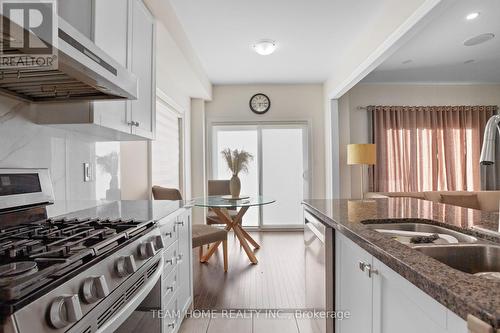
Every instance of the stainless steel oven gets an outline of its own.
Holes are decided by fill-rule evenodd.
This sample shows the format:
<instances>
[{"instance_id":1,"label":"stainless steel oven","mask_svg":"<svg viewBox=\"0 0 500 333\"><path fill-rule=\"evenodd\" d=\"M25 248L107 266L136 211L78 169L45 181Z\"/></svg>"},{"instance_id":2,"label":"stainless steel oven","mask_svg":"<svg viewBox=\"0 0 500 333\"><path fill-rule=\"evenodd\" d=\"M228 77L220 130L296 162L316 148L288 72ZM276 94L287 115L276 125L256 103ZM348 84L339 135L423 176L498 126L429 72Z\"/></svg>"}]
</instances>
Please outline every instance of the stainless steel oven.
<instances>
[{"instance_id":1,"label":"stainless steel oven","mask_svg":"<svg viewBox=\"0 0 500 333\"><path fill-rule=\"evenodd\" d=\"M165 264L163 254L165 244L156 221L149 218L142 220L125 217L110 204L106 211L106 216L95 216L93 211L81 211L49 218L45 207L54 201L49 172L45 169L0 169L0 333L46 332L53 333L110 333L115 331L152 292L161 279Z\"/></svg>"},{"instance_id":2,"label":"stainless steel oven","mask_svg":"<svg viewBox=\"0 0 500 333\"><path fill-rule=\"evenodd\" d=\"M334 245L333 229L325 226L322 222L305 209L304 211L304 220L305 224L304 231L305 255L305 289L306 305L308 310L324 312L330 312L334 310L334 257L333 253ZM311 331L315 333L330 333L334 332L334 321L331 319L321 319L309 320Z\"/></svg>"}]
</instances>

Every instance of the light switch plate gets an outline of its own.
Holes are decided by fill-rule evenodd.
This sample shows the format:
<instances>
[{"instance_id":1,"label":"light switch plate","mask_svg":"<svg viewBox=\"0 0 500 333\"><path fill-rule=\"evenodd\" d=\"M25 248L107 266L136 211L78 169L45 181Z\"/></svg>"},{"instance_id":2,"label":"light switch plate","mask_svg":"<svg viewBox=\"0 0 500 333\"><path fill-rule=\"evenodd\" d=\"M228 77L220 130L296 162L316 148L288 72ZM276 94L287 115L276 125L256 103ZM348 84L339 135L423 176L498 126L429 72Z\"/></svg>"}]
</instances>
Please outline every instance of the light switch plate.
<instances>
[{"instance_id":1,"label":"light switch plate","mask_svg":"<svg viewBox=\"0 0 500 333\"><path fill-rule=\"evenodd\" d=\"M84 175L84 182L90 182L92 179L92 173L90 163L83 163Z\"/></svg>"}]
</instances>

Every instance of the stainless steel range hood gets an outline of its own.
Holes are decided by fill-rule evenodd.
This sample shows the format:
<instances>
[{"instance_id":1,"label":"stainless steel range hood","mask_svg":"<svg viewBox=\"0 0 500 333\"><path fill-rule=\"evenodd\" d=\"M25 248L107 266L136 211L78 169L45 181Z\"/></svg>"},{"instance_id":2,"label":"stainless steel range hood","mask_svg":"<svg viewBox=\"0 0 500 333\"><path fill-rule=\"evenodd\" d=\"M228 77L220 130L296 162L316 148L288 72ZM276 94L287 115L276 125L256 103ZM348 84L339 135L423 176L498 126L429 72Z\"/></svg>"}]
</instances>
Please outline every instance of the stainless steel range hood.
<instances>
[{"instance_id":1,"label":"stainless steel range hood","mask_svg":"<svg viewBox=\"0 0 500 333\"><path fill-rule=\"evenodd\" d=\"M0 69L0 93L22 100L34 103L53 102L65 102L89 100L137 99L138 91L138 81L135 75L114 60L98 47L94 43L64 20L58 17L58 66L56 70L24 69Z\"/></svg>"}]
</instances>

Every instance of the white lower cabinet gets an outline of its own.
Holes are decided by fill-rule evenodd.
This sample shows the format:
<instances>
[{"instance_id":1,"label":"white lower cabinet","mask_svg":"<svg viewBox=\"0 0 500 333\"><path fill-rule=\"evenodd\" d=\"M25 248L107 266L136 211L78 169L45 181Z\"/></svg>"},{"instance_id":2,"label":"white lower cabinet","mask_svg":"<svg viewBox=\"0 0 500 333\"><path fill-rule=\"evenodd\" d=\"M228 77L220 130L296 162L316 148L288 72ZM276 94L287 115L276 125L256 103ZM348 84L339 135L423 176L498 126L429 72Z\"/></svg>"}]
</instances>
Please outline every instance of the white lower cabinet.
<instances>
[{"instance_id":1,"label":"white lower cabinet","mask_svg":"<svg viewBox=\"0 0 500 333\"><path fill-rule=\"evenodd\" d=\"M192 267L192 234L191 211L190 209L178 216L177 227L178 235L179 239L178 244L178 258L177 262L179 286L178 290L179 308L183 317L187 312L192 304L193 298Z\"/></svg>"},{"instance_id":2,"label":"white lower cabinet","mask_svg":"<svg viewBox=\"0 0 500 333\"><path fill-rule=\"evenodd\" d=\"M336 320L336 333L422 333L467 333L466 322L412 284L343 235L336 232L336 310L350 311L350 319Z\"/></svg>"},{"instance_id":3,"label":"white lower cabinet","mask_svg":"<svg viewBox=\"0 0 500 333\"><path fill-rule=\"evenodd\" d=\"M192 270L192 256L191 215L191 209L182 209L175 214L166 218L160 222L162 226L161 230L166 248L163 253L164 269L161 286L161 294L163 307L162 329L162 333L174 333L178 331L184 317L191 306L193 299Z\"/></svg>"},{"instance_id":4,"label":"white lower cabinet","mask_svg":"<svg viewBox=\"0 0 500 333\"><path fill-rule=\"evenodd\" d=\"M337 233L335 245L336 265L336 287L335 285L336 299L335 303L337 311L349 311L351 315L350 319L340 320L336 320L336 333L341 332L346 333L350 332L363 333L371 332L372 322L372 299L373 293L372 282L359 268L359 263L366 263L371 262L371 255L343 236Z\"/></svg>"},{"instance_id":5,"label":"white lower cabinet","mask_svg":"<svg viewBox=\"0 0 500 333\"><path fill-rule=\"evenodd\" d=\"M166 305L164 313L165 314L162 323L162 333L173 333L178 331L182 321L176 314L179 310L179 303L178 299L174 293L174 297L171 298L170 302Z\"/></svg>"}]
</instances>

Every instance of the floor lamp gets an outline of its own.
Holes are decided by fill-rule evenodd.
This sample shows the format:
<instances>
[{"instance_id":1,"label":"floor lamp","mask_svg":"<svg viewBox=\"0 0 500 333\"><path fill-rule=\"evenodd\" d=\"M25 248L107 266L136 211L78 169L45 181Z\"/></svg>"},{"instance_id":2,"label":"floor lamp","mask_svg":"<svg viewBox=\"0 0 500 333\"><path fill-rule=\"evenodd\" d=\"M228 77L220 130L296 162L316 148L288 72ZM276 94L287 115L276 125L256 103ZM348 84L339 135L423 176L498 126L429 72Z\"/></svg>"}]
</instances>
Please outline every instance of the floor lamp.
<instances>
[{"instance_id":1,"label":"floor lamp","mask_svg":"<svg viewBox=\"0 0 500 333\"><path fill-rule=\"evenodd\" d=\"M376 144L349 144L347 148L347 160L348 158L347 165L360 165L361 169L361 199L364 199L364 178L363 165L372 165L376 164Z\"/></svg>"}]
</instances>

